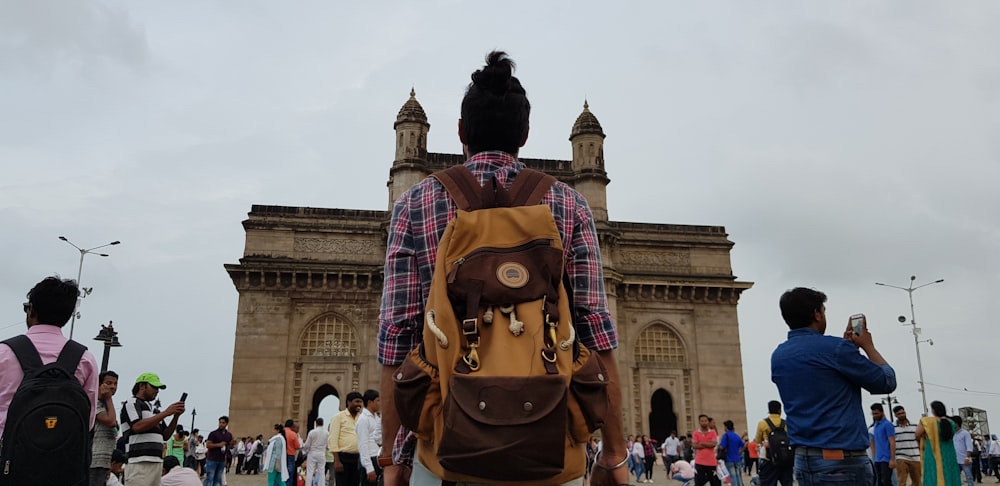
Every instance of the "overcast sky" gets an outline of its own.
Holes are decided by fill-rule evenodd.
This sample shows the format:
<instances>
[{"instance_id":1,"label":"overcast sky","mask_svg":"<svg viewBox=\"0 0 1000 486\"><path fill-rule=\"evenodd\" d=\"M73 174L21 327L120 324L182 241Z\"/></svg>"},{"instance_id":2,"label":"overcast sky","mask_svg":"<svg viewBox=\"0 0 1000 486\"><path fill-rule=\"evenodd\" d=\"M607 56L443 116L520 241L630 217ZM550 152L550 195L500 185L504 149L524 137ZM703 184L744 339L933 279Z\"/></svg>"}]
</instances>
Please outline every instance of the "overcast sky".
<instances>
[{"instance_id":1,"label":"overcast sky","mask_svg":"<svg viewBox=\"0 0 1000 486\"><path fill-rule=\"evenodd\" d=\"M921 408L913 337L895 318L910 313L906 292L874 286L876 281L902 286L946 279L914 293L918 325L935 346L921 345L928 400L940 399L950 408L973 406L1000 413L994 309L999 280L1000 137L1000 4L991 1L819 2L505 2L169 2L0 0L0 249L0 339L23 332L23 295L37 280L54 273L76 278L79 252L56 238L63 234L84 248L120 240L107 257L87 256L81 282L94 293L83 302L75 333L100 357L99 326L113 320L123 346L112 351L111 365L128 384L143 370L161 373L168 402L187 390L200 423L209 428L228 408L238 294L222 267L243 255L245 213L255 204L387 210L386 180L394 154L393 119L413 86L431 124L429 151L460 153L455 127L464 86L489 49L509 51L533 105L531 134L524 157L570 159L568 136L585 98L605 129L609 211L612 220L725 226L733 242L732 266L739 279L755 282L738 306L748 418L754 424L777 393L769 378L769 355L787 333L776 304L781 292L797 285L828 292L828 318L836 335L852 312L866 312L878 347L898 372L897 398L916 416Z\"/></svg>"}]
</instances>

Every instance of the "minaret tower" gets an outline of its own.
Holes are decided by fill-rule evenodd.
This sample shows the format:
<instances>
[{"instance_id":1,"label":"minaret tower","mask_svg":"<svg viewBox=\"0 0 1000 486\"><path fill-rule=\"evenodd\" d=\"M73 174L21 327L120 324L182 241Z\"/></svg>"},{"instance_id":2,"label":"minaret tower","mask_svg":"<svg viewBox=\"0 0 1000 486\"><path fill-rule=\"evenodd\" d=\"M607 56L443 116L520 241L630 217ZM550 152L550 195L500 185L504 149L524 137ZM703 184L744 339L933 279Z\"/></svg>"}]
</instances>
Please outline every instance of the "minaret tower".
<instances>
[{"instance_id":1,"label":"minaret tower","mask_svg":"<svg viewBox=\"0 0 1000 486\"><path fill-rule=\"evenodd\" d=\"M423 108L415 97L415 91L411 88L410 96L399 111L394 126L396 134L396 144L395 159L390 170L390 177L387 185L389 189L389 206L390 210L398 197L407 189L430 174L426 164L427 148L427 136L430 126Z\"/></svg>"},{"instance_id":2,"label":"minaret tower","mask_svg":"<svg viewBox=\"0 0 1000 486\"><path fill-rule=\"evenodd\" d=\"M574 188L584 196L590 205L596 222L608 222L606 187L610 181L604 169L603 147L605 135L599 122L589 109L589 105L585 99L583 110L574 123L569 139L572 145L572 167L575 177Z\"/></svg>"}]
</instances>

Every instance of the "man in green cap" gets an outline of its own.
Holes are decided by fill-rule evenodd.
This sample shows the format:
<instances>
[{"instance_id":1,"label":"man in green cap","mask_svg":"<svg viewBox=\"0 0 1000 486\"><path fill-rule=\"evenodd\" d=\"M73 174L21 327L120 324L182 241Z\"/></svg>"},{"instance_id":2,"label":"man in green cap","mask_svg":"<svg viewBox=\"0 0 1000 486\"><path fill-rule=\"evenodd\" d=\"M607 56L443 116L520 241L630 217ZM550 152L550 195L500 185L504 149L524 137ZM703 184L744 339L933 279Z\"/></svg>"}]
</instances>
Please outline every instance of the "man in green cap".
<instances>
[{"instance_id":1,"label":"man in green cap","mask_svg":"<svg viewBox=\"0 0 1000 486\"><path fill-rule=\"evenodd\" d=\"M155 410L152 403L156 398L160 390L167 388L160 380L159 376L153 373L143 373L137 378L132 390L133 398L124 403L121 413L121 426L123 435L127 437L126 453L128 461L125 467L125 483L132 486L160 485L163 444L174 433L180 416L185 410L184 402L179 401L170 405L162 412ZM169 426L163 421L168 417L172 417Z\"/></svg>"}]
</instances>

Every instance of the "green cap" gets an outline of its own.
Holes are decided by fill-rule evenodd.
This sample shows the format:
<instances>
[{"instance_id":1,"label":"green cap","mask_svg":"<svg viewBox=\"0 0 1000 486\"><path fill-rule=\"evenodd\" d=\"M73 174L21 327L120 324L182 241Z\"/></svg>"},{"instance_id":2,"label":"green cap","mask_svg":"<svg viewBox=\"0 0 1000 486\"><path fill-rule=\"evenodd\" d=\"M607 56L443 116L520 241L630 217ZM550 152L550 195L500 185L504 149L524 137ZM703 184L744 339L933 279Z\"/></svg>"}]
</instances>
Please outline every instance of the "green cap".
<instances>
[{"instance_id":1,"label":"green cap","mask_svg":"<svg viewBox=\"0 0 1000 486\"><path fill-rule=\"evenodd\" d=\"M142 374L136 379L136 383L147 383L156 388L165 389L166 387L160 380L159 376L154 373L147 372Z\"/></svg>"}]
</instances>

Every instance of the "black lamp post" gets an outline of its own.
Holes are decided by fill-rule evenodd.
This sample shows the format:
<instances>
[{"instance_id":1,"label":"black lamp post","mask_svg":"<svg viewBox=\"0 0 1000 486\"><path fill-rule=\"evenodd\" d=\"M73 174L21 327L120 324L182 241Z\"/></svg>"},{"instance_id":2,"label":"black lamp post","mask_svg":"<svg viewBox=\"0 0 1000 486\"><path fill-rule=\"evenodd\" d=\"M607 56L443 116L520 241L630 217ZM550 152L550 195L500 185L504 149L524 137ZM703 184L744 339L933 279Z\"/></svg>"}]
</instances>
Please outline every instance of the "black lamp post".
<instances>
[{"instance_id":1,"label":"black lamp post","mask_svg":"<svg viewBox=\"0 0 1000 486\"><path fill-rule=\"evenodd\" d=\"M112 322L111 320L107 326L102 325L99 334L93 339L104 343L104 349L101 367L101 372L107 371L110 352L110 347L120 347L122 346L117 337L117 333L113 328Z\"/></svg>"}]
</instances>

